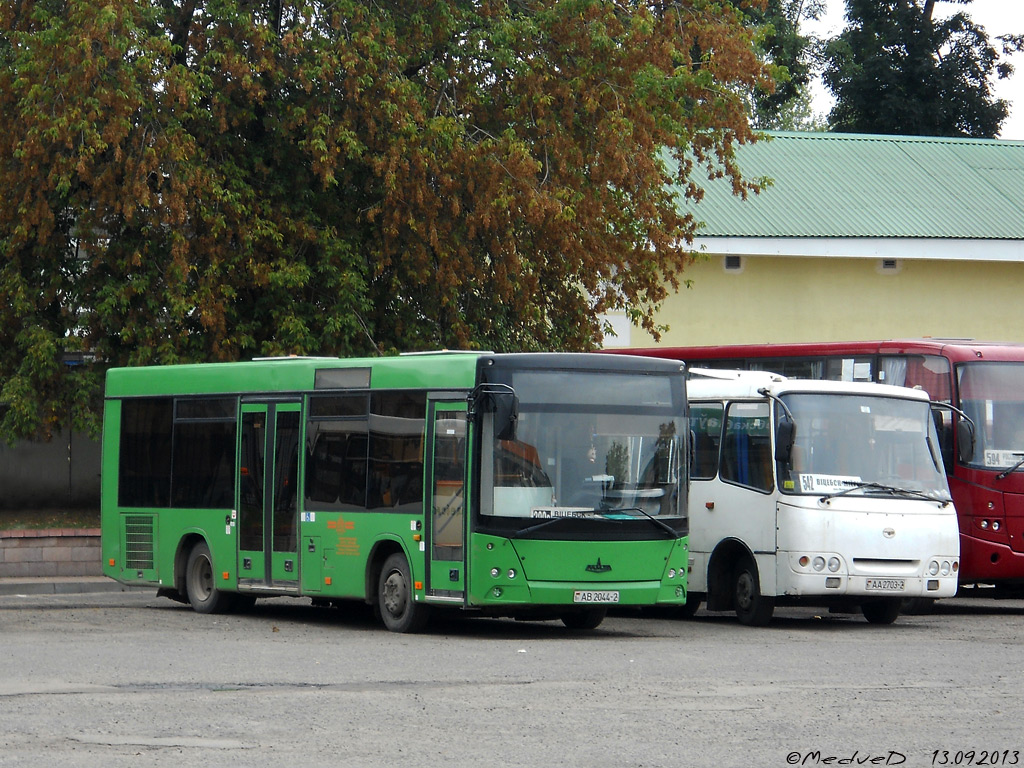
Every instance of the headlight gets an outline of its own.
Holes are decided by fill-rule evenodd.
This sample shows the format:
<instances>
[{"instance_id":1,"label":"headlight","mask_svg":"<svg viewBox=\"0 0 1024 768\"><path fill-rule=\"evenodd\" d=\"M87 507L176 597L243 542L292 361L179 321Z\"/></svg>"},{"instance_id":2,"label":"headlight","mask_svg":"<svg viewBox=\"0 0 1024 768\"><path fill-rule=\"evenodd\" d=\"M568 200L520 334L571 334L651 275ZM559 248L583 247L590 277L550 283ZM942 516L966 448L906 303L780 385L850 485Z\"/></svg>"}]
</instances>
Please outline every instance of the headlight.
<instances>
[{"instance_id":1,"label":"headlight","mask_svg":"<svg viewBox=\"0 0 1024 768\"><path fill-rule=\"evenodd\" d=\"M824 569L825 565L825 559L821 556L817 556L813 559L812 566L815 571L820 571Z\"/></svg>"},{"instance_id":2,"label":"headlight","mask_svg":"<svg viewBox=\"0 0 1024 768\"><path fill-rule=\"evenodd\" d=\"M829 571L834 573L838 571L840 567L841 563L838 557L832 556L828 561L828 567Z\"/></svg>"},{"instance_id":3,"label":"headlight","mask_svg":"<svg viewBox=\"0 0 1024 768\"><path fill-rule=\"evenodd\" d=\"M500 574L500 572L498 568L492 568L490 572L492 577L497 578Z\"/></svg>"},{"instance_id":4,"label":"headlight","mask_svg":"<svg viewBox=\"0 0 1024 768\"><path fill-rule=\"evenodd\" d=\"M929 563L928 567L928 571L929 575L936 576L939 572L939 563L933 560Z\"/></svg>"},{"instance_id":5,"label":"headlight","mask_svg":"<svg viewBox=\"0 0 1024 768\"><path fill-rule=\"evenodd\" d=\"M941 572L943 576L948 576L951 572L951 565L949 561L943 561L941 567Z\"/></svg>"}]
</instances>

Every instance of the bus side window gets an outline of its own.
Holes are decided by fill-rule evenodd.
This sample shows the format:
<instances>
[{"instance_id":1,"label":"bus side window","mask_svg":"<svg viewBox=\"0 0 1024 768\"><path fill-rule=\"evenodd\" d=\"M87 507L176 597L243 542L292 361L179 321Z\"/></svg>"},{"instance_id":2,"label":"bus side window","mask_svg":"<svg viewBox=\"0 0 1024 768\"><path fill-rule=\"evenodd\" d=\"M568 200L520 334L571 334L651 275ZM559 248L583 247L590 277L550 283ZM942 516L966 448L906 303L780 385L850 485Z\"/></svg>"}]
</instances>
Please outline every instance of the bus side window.
<instances>
[{"instance_id":1,"label":"bus side window","mask_svg":"<svg viewBox=\"0 0 1024 768\"><path fill-rule=\"evenodd\" d=\"M694 461L691 475L693 479L712 479L718 474L719 450L721 441L723 405L718 403L712 404L695 404L691 407L690 416L691 431L694 437Z\"/></svg>"},{"instance_id":2,"label":"bus side window","mask_svg":"<svg viewBox=\"0 0 1024 768\"><path fill-rule=\"evenodd\" d=\"M933 355L893 355L880 358L880 379L883 383L925 390L933 401L952 403L951 371L949 361L944 357ZM935 410L934 415L943 463L948 474L953 472L953 437L952 414L947 410Z\"/></svg>"},{"instance_id":3,"label":"bus side window","mask_svg":"<svg viewBox=\"0 0 1024 768\"><path fill-rule=\"evenodd\" d=\"M722 464L720 469L722 480L762 491L771 491L774 486L772 477L773 461L770 448L769 411L767 403L732 403L729 408L726 421L725 435L722 447Z\"/></svg>"}]
</instances>

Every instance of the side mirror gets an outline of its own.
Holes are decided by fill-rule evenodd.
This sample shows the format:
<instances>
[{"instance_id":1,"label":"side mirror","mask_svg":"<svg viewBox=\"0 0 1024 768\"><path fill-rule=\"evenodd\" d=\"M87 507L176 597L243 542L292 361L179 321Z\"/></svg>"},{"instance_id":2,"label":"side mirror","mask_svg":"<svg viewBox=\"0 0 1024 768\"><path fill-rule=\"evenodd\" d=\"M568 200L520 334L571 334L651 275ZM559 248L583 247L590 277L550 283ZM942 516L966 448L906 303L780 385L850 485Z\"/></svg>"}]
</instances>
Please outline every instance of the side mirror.
<instances>
[{"instance_id":1,"label":"side mirror","mask_svg":"<svg viewBox=\"0 0 1024 768\"><path fill-rule=\"evenodd\" d=\"M779 422L776 431L776 436L775 453L774 457L777 462L786 463L790 461L791 456L796 434L796 425L793 421L788 420Z\"/></svg>"},{"instance_id":2,"label":"side mirror","mask_svg":"<svg viewBox=\"0 0 1024 768\"><path fill-rule=\"evenodd\" d=\"M516 429L518 418L519 402L514 392L491 393L494 413L494 427L496 440L516 440Z\"/></svg>"},{"instance_id":3,"label":"side mirror","mask_svg":"<svg viewBox=\"0 0 1024 768\"><path fill-rule=\"evenodd\" d=\"M975 446L975 437L974 426L972 422L964 418L957 419L956 429L957 451L960 462L966 464L971 462L974 458Z\"/></svg>"},{"instance_id":4,"label":"side mirror","mask_svg":"<svg viewBox=\"0 0 1024 768\"><path fill-rule=\"evenodd\" d=\"M511 386L496 383L477 385L469 399L469 418L476 419L481 413L494 413L494 432L496 440L515 440L519 408L519 402L514 390Z\"/></svg>"}]
</instances>

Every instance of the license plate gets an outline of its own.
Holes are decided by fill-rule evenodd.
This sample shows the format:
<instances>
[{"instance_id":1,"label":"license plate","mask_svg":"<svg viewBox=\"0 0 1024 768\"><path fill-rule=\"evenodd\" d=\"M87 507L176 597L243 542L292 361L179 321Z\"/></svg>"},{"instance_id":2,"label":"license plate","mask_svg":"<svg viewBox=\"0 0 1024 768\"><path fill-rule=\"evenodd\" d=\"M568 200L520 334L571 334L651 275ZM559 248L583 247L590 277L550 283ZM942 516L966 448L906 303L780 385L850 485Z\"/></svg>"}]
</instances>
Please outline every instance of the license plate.
<instances>
[{"instance_id":1,"label":"license plate","mask_svg":"<svg viewBox=\"0 0 1024 768\"><path fill-rule=\"evenodd\" d=\"M866 589L872 591L901 591L905 589L905 580L901 579L890 579L868 578L866 581Z\"/></svg>"},{"instance_id":2,"label":"license plate","mask_svg":"<svg viewBox=\"0 0 1024 768\"><path fill-rule=\"evenodd\" d=\"M573 603L619 603L619 591L585 591L579 590L574 592Z\"/></svg>"}]
</instances>

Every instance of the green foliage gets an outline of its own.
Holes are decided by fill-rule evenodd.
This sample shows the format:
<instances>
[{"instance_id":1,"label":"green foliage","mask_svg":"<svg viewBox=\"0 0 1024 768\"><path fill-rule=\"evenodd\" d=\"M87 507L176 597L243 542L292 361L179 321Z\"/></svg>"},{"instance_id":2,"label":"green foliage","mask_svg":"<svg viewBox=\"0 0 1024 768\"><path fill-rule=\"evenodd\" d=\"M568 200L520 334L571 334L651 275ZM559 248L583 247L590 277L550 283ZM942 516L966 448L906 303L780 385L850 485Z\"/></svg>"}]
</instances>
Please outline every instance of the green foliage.
<instances>
[{"instance_id":1,"label":"green foliage","mask_svg":"<svg viewBox=\"0 0 1024 768\"><path fill-rule=\"evenodd\" d=\"M1008 113L1008 104L992 95L992 78L1007 76L1011 70L991 44L983 28L976 26L964 12L939 21L932 19L933 0L846 0L848 27L828 47L824 82L838 100L828 120L834 130L867 133L995 138ZM1004 52L1009 52L1015 41L1008 39L1004 41ZM956 0L963 5L972 0Z\"/></svg>"},{"instance_id":2,"label":"green foliage","mask_svg":"<svg viewBox=\"0 0 1024 768\"><path fill-rule=\"evenodd\" d=\"M749 8L745 11L759 30L757 45L766 61L770 63L775 75L774 85L768 89L756 88L753 94L753 119L756 127L766 129L793 129L799 127L811 127L813 121L809 105L809 86L812 74L813 56L816 40L802 33L800 27L801 22L819 18L824 10L824 0L768 0L764 8Z\"/></svg>"},{"instance_id":3,"label":"green foliage","mask_svg":"<svg viewBox=\"0 0 1024 768\"><path fill-rule=\"evenodd\" d=\"M103 371L107 366L222 360L281 354L379 354L428 348L586 349L600 341L600 313L622 308L655 333L653 310L679 282L696 226L665 188L672 181L699 197L701 175L730 175L739 194L754 186L740 179L733 158L734 144L753 140L741 94L772 86L737 1L687 0L654 4L592 0L361 2L354 0L16 0L0 4L0 363L3 435L47 434L71 413L77 426L95 427ZM67 350L88 353L81 367L62 364ZM664 147L677 159L671 170L661 160Z\"/></svg>"}]
</instances>

